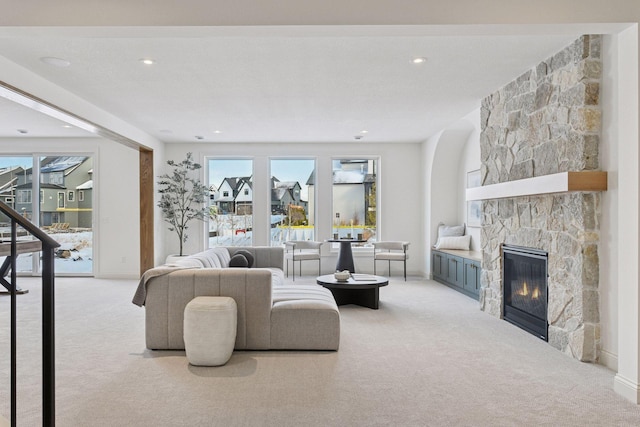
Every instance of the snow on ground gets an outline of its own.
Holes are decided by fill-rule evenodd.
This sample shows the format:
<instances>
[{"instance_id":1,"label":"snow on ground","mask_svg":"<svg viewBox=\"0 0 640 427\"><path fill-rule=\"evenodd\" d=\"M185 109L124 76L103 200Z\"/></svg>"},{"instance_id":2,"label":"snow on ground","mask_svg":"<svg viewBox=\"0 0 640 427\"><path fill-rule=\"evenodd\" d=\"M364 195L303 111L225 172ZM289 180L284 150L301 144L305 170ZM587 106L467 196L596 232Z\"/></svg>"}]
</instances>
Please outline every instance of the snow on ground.
<instances>
[{"instance_id":1,"label":"snow on ground","mask_svg":"<svg viewBox=\"0 0 640 427\"><path fill-rule=\"evenodd\" d=\"M56 257L54 263L55 273L93 273L93 234L90 230L89 231L75 232L50 234L51 237L62 245L57 250L69 250L69 258L62 258ZM31 272L33 260L32 254L20 254L17 259L17 272Z\"/></svg>"}]
</instances>

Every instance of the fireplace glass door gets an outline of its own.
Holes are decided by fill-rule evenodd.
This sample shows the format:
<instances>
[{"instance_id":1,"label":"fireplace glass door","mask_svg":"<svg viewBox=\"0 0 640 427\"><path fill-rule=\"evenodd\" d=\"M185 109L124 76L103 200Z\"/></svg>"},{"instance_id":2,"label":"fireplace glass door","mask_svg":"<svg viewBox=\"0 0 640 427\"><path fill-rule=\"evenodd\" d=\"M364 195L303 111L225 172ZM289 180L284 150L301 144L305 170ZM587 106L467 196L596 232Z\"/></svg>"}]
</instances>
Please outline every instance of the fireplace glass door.
<instances>
[{"instance_id":1,"label":"fireplace glass door","mask_svg":"<svg viewBox=\"0 0 640 427\"><path fill-rule=\"evenodd\" d=\"M504 319L543 339L548 341L547 305L547 253L535 249L503 245L503 311Z\"/></svg>"}]
</instances>

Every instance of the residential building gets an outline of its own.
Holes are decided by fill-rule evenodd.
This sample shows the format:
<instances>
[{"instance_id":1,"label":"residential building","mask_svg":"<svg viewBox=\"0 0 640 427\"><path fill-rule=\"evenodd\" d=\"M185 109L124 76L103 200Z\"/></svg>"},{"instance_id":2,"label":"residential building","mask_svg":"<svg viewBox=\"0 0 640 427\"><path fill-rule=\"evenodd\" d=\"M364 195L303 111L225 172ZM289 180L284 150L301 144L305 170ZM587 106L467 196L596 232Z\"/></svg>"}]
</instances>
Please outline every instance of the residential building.
<instances>
[{"instance_id":1,"label":"residential building","mask_svg":"<svg viewBox=\"0 0 640 427\"><path fill-rule=\"evenodd\" d=\"M68 223L71 227L92 228L92 189L93 185L91 177L92 173L92 160L84 156L63 156L61 157L47 157L42 159L39 172L40 180L40 226L49 226L55 223ZM28 168L24 174L19 176L18 184L15 188L17 196L15 209L31 219L32 215L33 168Z\"/></svg>"}]
</instances>

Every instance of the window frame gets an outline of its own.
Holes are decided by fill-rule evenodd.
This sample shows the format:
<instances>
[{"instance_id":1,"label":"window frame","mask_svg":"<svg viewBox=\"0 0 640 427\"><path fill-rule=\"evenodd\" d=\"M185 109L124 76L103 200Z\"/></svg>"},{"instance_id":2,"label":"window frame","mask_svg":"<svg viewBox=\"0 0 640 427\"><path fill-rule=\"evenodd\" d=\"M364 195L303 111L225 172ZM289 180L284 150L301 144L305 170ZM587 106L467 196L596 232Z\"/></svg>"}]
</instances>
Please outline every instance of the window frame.
<instances>
[{"instance_id":1,"label":"window frame","mask_svg":"<svg viewBox=\"0 0 640 427\"><path fill-rule=\"evenodd\" d=\"M255 171L256 159L253 157L241 156L227 156L203 155L202 160L204 179L203 181L210 189L212 185L218 186L223 182L211 182L211 169L210 165L212 161L251 161L250 182L255 183ZM211 218L207 218L203 223L204 231L204 248L209 249L224 245L211 245L210 231L210 226ZM255 214L254 210L255 204L255 194L251 193L251 241L248 245L254 245L256 240L255 229ZM246 233L247 229L236 228L235 235ZM212 206L213 199L209 198L207 201L209 207ZM222 197L229 197L229 193L227 190L226 195L223 193ZM242 193L238 192L236 199ZM216 191L220 192L220 188L216 188ZM230 221L233 225L233 220ZM241 175L234 175L237 177Z\"/></svg>"},{"instance_id":2,"label":"window frame","mask_svg":"<svg viewBox=\"0 0 640 427\"><path fill-rule=\"evenodd\" d=\"M329 228L333 234L336 218L336 214L334 204L334 198L333 165L335 161L347 161L351 160L356 161L360 160L367 161L374 161L376 195L375 199L376 209L376 231L375 238L361 245L355 245L351 248L353 252L369 252L373 251L373 247L372 243L376 241L382 241L382 234L381 226L382 222L380 212L377 206L380 206L381 194L380 182L381 182L382 159L380 155L346 155L344 156L338 155L330 157L331 177L330 191L331 197L331 214ZM331 243L331 251L336 253L339 249L339 243ZM364 221L366 225L366 216L367 212L366 209L364 213L365 217ZM356 236L351 237L356 239Z\"/></svg>"},{"instance_id":3,"label":"window frame","mask_svg":"<svg viewBox=\"0 0 640 427\"><path fill-rule=\"evenodd\" d=\"M317 180L318 160L317 156L303 156L277 156L269 157L267 165L269 171L268 176L269 181L268 186L269 195L268 205L269 217L271 214L272 203L271 196L271 180L274 175L272 161L313 161L313 166L314 180L313 184L314 188L314 199L316 198L318 182ZM307 200L307 214L313 218L313 232L314 240L318 240L318 221L317 223L318 215L318 204L316 199L312 204L310 200ZM269 245L274 244L270 236L269 241ZM301 187L306 184L298 181ZM285 206L282 201L280 206ZM299 193L302 190L295 190ZM268 224L270 229L271 224ZM306 197L309 199L309 195Z\"/></svg>"}]
</instances>

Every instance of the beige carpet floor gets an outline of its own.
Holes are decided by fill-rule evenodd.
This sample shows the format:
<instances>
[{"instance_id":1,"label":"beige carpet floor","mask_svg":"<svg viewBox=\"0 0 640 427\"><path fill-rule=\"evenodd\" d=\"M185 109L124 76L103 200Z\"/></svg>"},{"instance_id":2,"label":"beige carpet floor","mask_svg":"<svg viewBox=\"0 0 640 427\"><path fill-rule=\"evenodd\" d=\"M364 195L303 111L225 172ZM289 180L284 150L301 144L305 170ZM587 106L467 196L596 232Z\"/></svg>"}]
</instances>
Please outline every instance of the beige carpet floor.
<instances>
[{"instance_id":1,"label":"beige carpet floor","mask_svg":"<svg viewBox=\"0 0 640 427\"><path fill-rule=\"evenodd\" d=\"M131 304L136 281L63 278L57 280L56 307L56 420L58 426L507 426L640 426L640 407L624 400L612 390L614 373L599 365L580 363L516 327L479 311L477 302L435 282L414 278L406 282L394 277L389 286L382 288L379 311L350 305L340 307L342 326L341 343L339 352L235 352L227 365L218 368L190 367L183 352L148 351L144 345L144 310ZM19 297L19 365L18 426L41 426L40 287L38 279L20 278L20 286L31 291ZM9 417L9 297L0 298L0 414ZM295 283L314 284L311 276Z\"/></svg>"}]
</instances>

